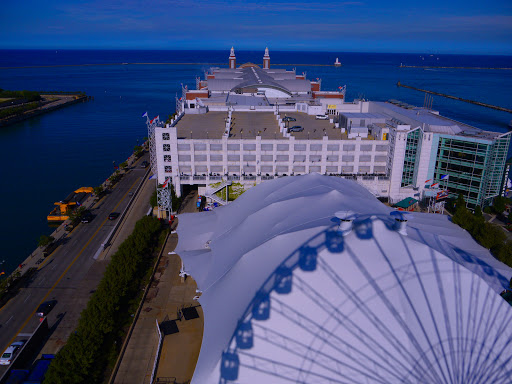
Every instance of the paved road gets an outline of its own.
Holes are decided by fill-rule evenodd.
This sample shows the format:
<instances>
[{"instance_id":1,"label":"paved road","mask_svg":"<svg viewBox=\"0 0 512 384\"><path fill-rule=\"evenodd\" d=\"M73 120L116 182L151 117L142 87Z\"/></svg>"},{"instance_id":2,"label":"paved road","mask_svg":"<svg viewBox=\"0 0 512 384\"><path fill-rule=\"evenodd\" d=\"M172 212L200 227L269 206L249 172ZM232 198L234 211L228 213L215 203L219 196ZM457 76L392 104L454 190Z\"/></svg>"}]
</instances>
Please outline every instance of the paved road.
<instances>
[{"instance_id":1,"label":"paved road","mask_svg":"<svg viewBox=\"0 0 512 384\"><path fill-rule=\"evenodd\" d=\"M80 313L85 307L90 296L99 282L107 263L99 258L101 246L112 231L117 222L106 219L111 211L123 212L128 205L130 199L129 192L135 190L148 170L138 167L139 162L147 159L147 153L121 180L115 188L105 197L93 206L92 212L95 217L90 223L81 224L68 235L64 243L49 257L45 261L29 283L27 287L23 289L0 310L0 352L4 350L11 342L15 340L18 333L31 333L36 328L38 321L35 312L40 303L54 298L58 303L48 316L48 321L51 331L66 334L65 338L59 338L60 344L53 345L52 352L56 352L76 325ZM59 325L67 325L68 329L64 333ZM0 377L4 372L7 367L0 367ZM146 212L149 205L149 198L144 208Z\"/></svg>"}]
</instances>

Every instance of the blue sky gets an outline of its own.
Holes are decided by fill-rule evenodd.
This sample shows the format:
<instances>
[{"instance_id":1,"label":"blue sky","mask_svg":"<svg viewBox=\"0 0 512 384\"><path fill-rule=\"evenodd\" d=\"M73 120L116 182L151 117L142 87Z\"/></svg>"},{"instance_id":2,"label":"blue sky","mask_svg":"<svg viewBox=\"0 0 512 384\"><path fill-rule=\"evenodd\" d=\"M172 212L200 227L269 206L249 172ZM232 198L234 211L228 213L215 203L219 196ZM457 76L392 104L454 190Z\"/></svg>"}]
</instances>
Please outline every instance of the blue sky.
<instances>
[{"instance_id":1,"label":"blue sky","mask_svg":"<svg viewBox=\"0 0 512 384\"><path fill-rule=\"evenodd\" d=\"M464 53L512 55L512 0L465 1L433 0L419 4L415 1L378 1L374 0L352 1L283 1L231 0L196 1L186 0L80 0L74 1L51 0L39 1L4 1L0 15L0 48L91 48L114 49L225 49L234 46L242 50L260 49L267 45L277 50Z\"/></svg>"}]
</instances>

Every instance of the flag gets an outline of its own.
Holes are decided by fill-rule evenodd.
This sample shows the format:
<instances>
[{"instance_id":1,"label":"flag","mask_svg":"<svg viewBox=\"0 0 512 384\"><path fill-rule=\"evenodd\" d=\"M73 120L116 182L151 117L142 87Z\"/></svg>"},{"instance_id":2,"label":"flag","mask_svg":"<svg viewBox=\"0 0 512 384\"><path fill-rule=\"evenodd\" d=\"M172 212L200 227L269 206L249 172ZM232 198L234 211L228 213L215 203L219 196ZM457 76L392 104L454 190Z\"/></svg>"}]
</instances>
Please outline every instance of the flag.
<instances>
[{"instance_id":1,"label":"flag","mask_svg":"<svg viewBox=\"0 0 512 384\"><path fill-rule=\"evenodd\" d=\"M438 192L436 196L436 200L444 199L448 197L448 191L440 191L442 192Z\"/></svg>"},{"instance_id":2,"label":"flag","mask_svg":"<svg viewBox=\"0 0 512 384\"><path fill-rule=\"evenodd\" d=\"M427 181L426 179L425 184L428 184L433 180L431 179L428 180Z\"/></svg>"},{"instance_id":3,"label":"flag","mask_svg":"<svg viewBox=\"0 0 512 384\"><path fill-rule=\"evenodd\" d=\"M448 174L446 175L442 175L440 178L440 180L448 180L449 179L449 175Z\"/></svg>"},{"instance_id":4,"label":"flag","mask_svg":"<svg viewBox=\"0 0 512 384\"><path fill-rule=\"evenodd\" d=\"M162 188L166 188L168 185L170 179L168 177L165 182L162 186Z\"/></svg>"},{"instance_id":5,"label":"flag","mask_svg":"<svg viewBox=\"0 0 512 384\"><path fill-rule=\"evenodd\" d=\"M431 188L435 188L439 187L439 183L435 183L431 185Z\"/></svg>"},{"instance_id":6,"label":"flag","mask_svg":"<svg viewBox=\"0 0 512 384\"><path fill-rule=\"evenodd\" d=\"M152 174L154 175L150 176L148 180L151 180L156 178L157 176L157 174Z\"/></svg>"},{"instance_id":7,"label":"flag","mask_svg":"<svg viewBox=\"0 0 512 384\"><path fill-rule=\"evenodd\" d=\"M342 87L341 86L338 87L341 91Z\"/></svg>"},{"instance_id":8,"label":"flag","mask_svg":"<svg viewBox=\"0 0 512 384\"><path fill-rule=\"evenodd\" d=\"M148 113L146 111L142 116L142 118L147 117L148 117Z\"/></svg>"},{"instance_id":9,"label":"flag","mask_svg":"<svg viewBox=\"0 0 512 384\"><path fill-rule=\"evenodd\" d=\"M151 125L154 121L159 119L159 114L158 116L151 120L150 119L150 123Z\"/></svg>"}]
</instances>

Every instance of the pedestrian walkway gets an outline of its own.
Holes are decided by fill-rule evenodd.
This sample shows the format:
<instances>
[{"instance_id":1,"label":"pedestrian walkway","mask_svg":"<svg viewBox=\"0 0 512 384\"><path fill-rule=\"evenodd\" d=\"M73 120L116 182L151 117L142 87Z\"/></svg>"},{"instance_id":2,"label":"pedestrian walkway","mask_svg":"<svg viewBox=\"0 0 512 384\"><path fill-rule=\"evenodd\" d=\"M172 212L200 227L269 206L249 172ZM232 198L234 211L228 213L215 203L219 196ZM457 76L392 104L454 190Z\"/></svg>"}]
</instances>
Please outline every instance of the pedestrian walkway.
<instances>
[{"instance_id":1,"label":"pedestrian walkway","mask_svg":"<svg viewBox=\"0 0 512 384\"><path fill-rule=\"evenodd\" d=\"M164 248L151 284L127 345L116 375L113 382L117 384L142 383L149 384L154 370L154 381L161 379L166 379L182 383L188 382L192 377L200 350L203 331L203 314L198 302L193 299L196 294L196 283L191 277L185 278L180 277L181 260L178 254L173 253L178 241L176 233L169 236ZM162 334L162 339L159 357L156 360L159 347L159 335L156 324L175 321L178 332L166 335ZM186 198L180 213L197 211L195 205L197 198L197 192ZM187 320L179 314L180 309L193 306L199 317Z\"/></svg>"}]
</instances>

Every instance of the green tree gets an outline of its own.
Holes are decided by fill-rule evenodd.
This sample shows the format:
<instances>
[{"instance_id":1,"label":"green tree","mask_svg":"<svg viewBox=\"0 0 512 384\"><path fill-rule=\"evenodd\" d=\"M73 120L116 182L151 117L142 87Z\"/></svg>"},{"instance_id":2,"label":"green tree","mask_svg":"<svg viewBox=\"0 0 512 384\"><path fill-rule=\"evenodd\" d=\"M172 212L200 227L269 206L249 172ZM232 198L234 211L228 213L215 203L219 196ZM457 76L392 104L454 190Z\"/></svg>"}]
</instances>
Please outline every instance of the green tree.
<instances>
[{"instance_id":1,"label":"green tree","mask_svg":"<svg viewBox=\"0 0 512 384\"><path fill-rule=\"evenodd\" d=\"M38 246L43 247L44 247L50 244L55 240L54 237L45 235L43 235L39 238L38 245Z\"/></svg>"},{"instance_id":2,"label":"green tree","mask_svg":"<svg viewBox=\"0 0 512 384\"><path fill-rule=\"evenodd\" d=\"M127 161L125 161L120 164L120 168L123 169L127 167L128 165Z\"/></svg>"},{"instance_id":3,"label":"green tree","mask_svg":"<svg viewBox=\"0 0 512 384\"><path fill-rule=\"evenodd\" d=\"M493 201L493 203L492 208L495 213L500 214L506 209L506 205L507 199L501 196L496 196Z\"/></svg>"},{"instance_id":4,"label":"green tree","mask_svg":"<svg viewBox=\"0 0 512 384\"><path fill-rule=\"evenodd\" d=\"M96 196L101 196L103 194L104 190L102 185L101 185L99 186L98 186L94 188L94 192Z\"/></svg>"}]
</instances>

